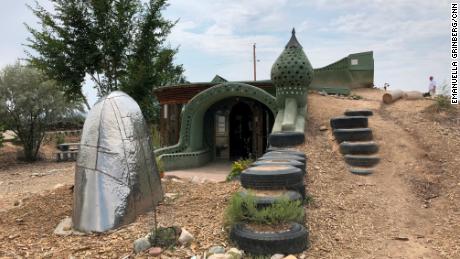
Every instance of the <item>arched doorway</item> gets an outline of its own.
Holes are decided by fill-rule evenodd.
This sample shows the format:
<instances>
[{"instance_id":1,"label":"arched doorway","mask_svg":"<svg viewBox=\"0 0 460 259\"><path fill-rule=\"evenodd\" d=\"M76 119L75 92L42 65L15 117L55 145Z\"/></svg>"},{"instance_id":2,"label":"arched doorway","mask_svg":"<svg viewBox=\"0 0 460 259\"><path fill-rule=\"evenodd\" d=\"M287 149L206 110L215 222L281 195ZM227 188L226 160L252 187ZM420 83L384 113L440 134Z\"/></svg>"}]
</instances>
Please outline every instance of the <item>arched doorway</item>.
<instances>
[{"instance_id":1,"label":"arched doorway","mask_svg":"<svg viewBox=\"0 0 460 259\"><path fill-rule=\"evenodd\" d=\"M229 133L230 147L230 159L234 160L242 158L248 158L252 156L253 152L253 127L252 123L253 119L253 114L250 106L243 102L239 102L232 107L229 117L229 123L230 129Z\"/></svg>"}]
</instances>

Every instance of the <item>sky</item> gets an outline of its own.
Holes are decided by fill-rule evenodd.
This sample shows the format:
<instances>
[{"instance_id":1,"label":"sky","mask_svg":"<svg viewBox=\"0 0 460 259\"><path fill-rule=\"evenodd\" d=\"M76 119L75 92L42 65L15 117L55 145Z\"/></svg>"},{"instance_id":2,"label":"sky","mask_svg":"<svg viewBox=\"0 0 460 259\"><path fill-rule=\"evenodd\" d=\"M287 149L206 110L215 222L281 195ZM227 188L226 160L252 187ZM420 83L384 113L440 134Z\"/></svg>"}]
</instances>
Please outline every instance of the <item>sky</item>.
<instances>
[{"instance_id":1,"label":"sky","mask_svg":"<svg viewBox=\"0 0 460 259\"><path fill-rule=\"evenodd\" d=\"M178 22L167 39L171 47L180 47L174 63L183 64L187 80L193 82L211 81L216 73L230 81L253 80L252 46L256 42L257 68L257 80L269 79L271 66L282 51L290 37L292 28L296 28L296 35L313 67L317 68L327 65L352 53L368 51L374 51L375 74L374 83L380 87L387 81L392 89L427 91L429 76L433 76L439 85L448 82L450 67L450 1L442 0L249 0L169 0L169 6L164 12L164 17ZM23 23L38 27L37 20L26 6L34 0L0 0L2 4L0 11L0 67L13 63L19 58L25 58L23 45L29 35ZM90 81L83 88L91 103L96 102L96 95ZM46 6L51 7L46 1L40 0Z\"/></svg>"}]
</instances>

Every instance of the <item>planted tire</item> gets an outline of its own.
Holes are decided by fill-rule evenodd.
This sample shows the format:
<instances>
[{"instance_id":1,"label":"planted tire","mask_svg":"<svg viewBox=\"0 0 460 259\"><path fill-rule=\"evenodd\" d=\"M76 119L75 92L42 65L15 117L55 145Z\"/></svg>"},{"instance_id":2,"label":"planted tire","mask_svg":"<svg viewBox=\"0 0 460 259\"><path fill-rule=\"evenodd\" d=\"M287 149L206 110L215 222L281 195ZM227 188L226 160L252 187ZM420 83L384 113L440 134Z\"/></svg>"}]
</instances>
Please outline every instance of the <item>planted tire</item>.
<instances>
[{"instance_id":1,"label":"planted tire","mask_svg":"<svg viewBox=\"0 0 460 259\"><path fill-rule=\"evenodd\" d=\"M379 149L377 144L373 141L353 142L345 141L341 143L340 144L340 152L345 155L346 154L373 154L377 153Z\"/></svg>"},{"instance_id":2,"label":"planted tire","mask_svg":"<svg viewBox=\"0 0 460 259\"><path fill-rule=\"evenodd\" d=\"M373 169L371 168L358 168L353 167L349 168L349 169L352 174L361 175L369 175L373 173Z\"/></svg>"},{"instance_id":3,"label":"planted tire","mask_svg":"<svg viewBox=\"0 0 460 259\"><path fill-rule=\"evenodd\" d=\"M360 167L370 167L374 166L379 163L380 159L380 158L376 156L362 155L345 155L344 158L346 163L351 166Z\"/></svg>"},{"instance_id":4,"label":"planted tire","mask_svg":"<svg viewBox=\"0 0 460 259\"><path fill-rule=\"evenodd\" d=\"M255 200L257 207L261 208L269 206L274 204L276 200L280 199L285 198L290 201L303 201L303 199L302 195L295 191L290 190L286 190L279 194L259 195L258 196L257 192L253 194L255 196ZM244 197L248 195L248 191L240 191L240 196Z\"/></svg>"},{"instance_id":5,"label":"planted tire","mask_svg":"<svg viewBox=\"0 0 460 259\"><path fill-rule=\"evenodd\" d=\"M345 111L344 115L349 116L372 116L373 114L374 113L370 110L349 110Z\"/></svg>"},{"instance_id":6,"label":"planted tire","mask_svg":"<svg viewBox=\"0 0 460 259\"><path fill-rule=\"evenodd\" d=\"M276 133L271 133L269 136L269 142L271 146L276 147L290 147L299 145L304 143L305 139L305 136L303 132L274 132Z\"/></svg>"},{"instance_id":7,"label":"planted tire","mask_svg":"<svg viewBox=\"0 0 460 259\"><path fill-rule=\"evenodd\" d=\"M241 183L244 188L251 189L271 190L276 189L289 189L294 186L298 185L299 183L303 183L303 172L298 168L291 166L275 165L271 166L263 165L261 166L251 167L243 171L240 176Z\"/></svg>"},{"instance_id":8,"label":"planted tire","mask_svg":"<svg viewBox=\"0 0 460 259\"><path fill-rule=\"evenodd\" d=\"M256 166L269 165L267 166L276 165L287 165L299 168L299 170L300 168L305 175L306 171L306 164L299 161L290 159L276 158L272 158L274 159L260 160L259 160L253 163L252 166Z\"/></svg>"},{"instance_id":9,"label":"planted tire","mask_svg":"<svg viewBox=\"0 0 460 259\"><path fill-rule=\"evenodd\" d=\"M302 157L306 159L306 154L303 152L291 149L279 149L275 150L271 150L265 153L264 155L271 155L286 154L298 156Z\"/></svg>"},{"instance_id":10,"label":"planted tire","mask_svg":"<svg viewBox=\"0 0 460 259\"><path fill-rule=\"evenodd\" d=\"M296 254L301 252L308 248L308 232L305 227L297 223L291 223L288 230L280 232L256 232L250 229L243 223L237 223L231 228L230 237L239 247L241 249L248 253L257 254L273 254L277 253L288 254Z\"/></svg>"},{"instance_id":11,"label":"planted tire","mask_svg":"<svg viewBox=\"0 0 460 259\"><path fill-rule=\"evenodd\" d=\"M340 117L330 118L330 124L333 129L339 129L360 128L367 128L368 126L368 118L365 116L344 116Z\"/></svg>"},{"instance_id":12,"label":"planted tire","mask_svg":"<svg viewBox=\"0 0 460 259\"><path fill-rule=\"evenodd\" d=\"M274 153L270 152L265 154L257 160L266 160L281 159L285 159L298 161L302 163L306 164L306 158L300 156L288 154L280 153Z\"/></svg>"},{"instance_id":13,"label":"planted tire","mask_svg":"<svg viewBox=\"0 0 460 259\"><path fill-rule=\"evenodd\" d=\"M344 141L371 141L373 138L372 130L369 128L355 128L353 129L337 129L333 130L334 135L337 141L340 143Z\"/></svg>"}]
</instances>

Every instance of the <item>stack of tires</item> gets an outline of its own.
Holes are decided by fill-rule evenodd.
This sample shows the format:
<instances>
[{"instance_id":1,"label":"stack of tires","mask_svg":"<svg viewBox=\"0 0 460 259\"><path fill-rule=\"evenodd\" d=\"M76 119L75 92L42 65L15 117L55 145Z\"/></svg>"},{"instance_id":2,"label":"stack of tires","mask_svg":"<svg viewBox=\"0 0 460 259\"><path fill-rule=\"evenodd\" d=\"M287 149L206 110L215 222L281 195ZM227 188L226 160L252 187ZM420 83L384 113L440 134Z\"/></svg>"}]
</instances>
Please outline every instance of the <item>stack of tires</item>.
<instances>
[{"instance_id":1,"label":"stack of tires","mask_svg":"<svg viewBox=\"0 0 460 259\"><path fill-rule=\"evenodd\" d=\"M241 185L248 190L252 190L255 197L258 208L271 205L282 196L287 198L292 201L298 200L303 201L306 195L305 189L304 178L306 174L306 157L304 153L290 149L277 149L266 153L249 168L242 172L240 177ZM243 250L252 254L293 254L303 252L308 246L308 231L304 226L298 223L290 223L287 229L277 232L256 232L245 226L244 222L233 226L229 237ZM268 190L273 191L277 190L277 195L272 196L262 195L258 195L258 191L261 193ZM240 195L245 195L247 191L243 191Z\"/></svg>"},{"instance_id":2,"label":"stack of tires","mask_svg":"<svg viewBox=\"0 0 460 259\"><path fill-rule=\"evenodd\" d=\"M376 154L378 151L378 145L373 140L373 136L372 129L369 128L368 117L373 115L372 111L368 110L356 110L352 111L346 111L344 116L332 118L330 122L336 140L340 145L340 151L344 156L345 161L349 166L350 173L361 175L367 175L372 174L374 170L374 166L378 164L380 160Z\"/></svg>"}]
</instances>

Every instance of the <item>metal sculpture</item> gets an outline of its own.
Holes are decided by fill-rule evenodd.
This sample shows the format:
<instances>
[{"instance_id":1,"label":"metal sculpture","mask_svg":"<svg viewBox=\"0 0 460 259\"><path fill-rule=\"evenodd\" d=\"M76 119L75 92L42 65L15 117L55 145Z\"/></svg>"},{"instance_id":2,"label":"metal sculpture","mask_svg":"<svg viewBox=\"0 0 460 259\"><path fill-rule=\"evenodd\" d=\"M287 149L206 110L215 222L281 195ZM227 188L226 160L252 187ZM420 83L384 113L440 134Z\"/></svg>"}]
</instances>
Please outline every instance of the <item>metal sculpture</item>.
<instances>
[{"instance_id":1,"label":"metal sculpture","mask_svg":"<svg viewBox=\"0 0 460 259\"><path fill-rule=\"evenodd\" d=\"M139 106L131 97L121 91L115 91L99 100L88 114L84 126L81 141L80 152L77 160L75 176L73 215L73 225L76 230L87 232L103 232L134 221L139 214L151 210L163 197L161 182L154 157L150 134Z\"/></svg>"}]
</instances>

